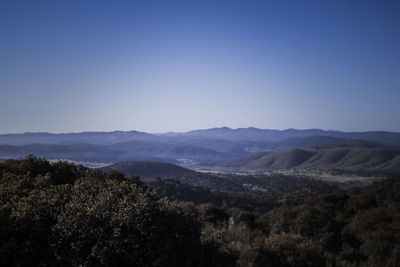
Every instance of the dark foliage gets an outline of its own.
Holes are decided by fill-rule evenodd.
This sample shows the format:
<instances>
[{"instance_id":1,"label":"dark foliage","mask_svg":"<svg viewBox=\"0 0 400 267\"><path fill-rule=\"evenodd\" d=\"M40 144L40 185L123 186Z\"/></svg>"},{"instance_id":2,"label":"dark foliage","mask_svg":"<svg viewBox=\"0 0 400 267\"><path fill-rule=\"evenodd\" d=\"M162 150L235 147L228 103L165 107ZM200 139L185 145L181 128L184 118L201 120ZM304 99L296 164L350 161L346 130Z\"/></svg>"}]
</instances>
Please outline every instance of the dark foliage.
<instances>
[{"instance_id":1,"label":"dark foliage","mask_svg":"<svg viewBox=\"0 0 400 267\"><path fill-rule=\"evenodd\" d=\"M160 177L170 175L193 172L191 170L175 165L167 163L159 162L122 162L100 168L104 172L109 172L114 170L118 171L122 173L127 177L134 176L140 176L142 179Z\"/></svg>"},{"instance_id":2,"label":"dark foliage","mask_svg":"<svg viewBox=\"0 0 400 267\"><path fill-rule=\"evenodd\" d=\"M292 180L284 182L278 179L264 180L260 177L220 177L218 182L222 187L232 178L234 188L239 188L240 182L272 190L267 192L255 190L217 192L171 180L158 179L144 183L138 178L127 179L119 172L104 173L62 162L51 164L46 161L31 156L23 160L8 160L0 164L0 266L214 266L400 266L400 178L391 178L364 188L355 188L350 191L317 189L319 184ZM278 198L280 205L263 213L253 205L251 209L243 208L247 198L264 199ZM156 192L169 198L160 199ZM200 176L191 177L195 181L200 181ZM241 193L242 203L237 199ZM205 203L209 198L214 203ZM173 199L191 202L171 201ZM311 196L305 197L307 191ZM273 194L268 198L268 192Z\"/></svg>"},{"instance_id":3,"label":"dark foliage","mask_svg":"<svg viewBox=\"0 0 400 267\"><path fill-rule=\"evenodd\" d=\"M29 157L23 160L9 160L0 164L0 266L36 266L40 265L65 266L204 266L205 255L210 249L210 244L201 242L201 226L196 208L192 205L162 200L149 188L136 179L127 180L120 174L115 172L107 174L65 163L51 164L45 160ZM231 264L234 259L229 253L213 251L213 264L224 266L228 260Z\"/></svg>"},{"instance_id":4,"label":"dark foliage","mask_svg":"<svg viewBox=\"0 0 400 267\"><path fill-rule=\"evenodd\" d=\"M196 203L212 203L225 208L238 208L259 213L263 213L270 210L284 202L306 196L330 192L336 190L335 186L311 179L307 179L284 175L277 174L269 175L247 175L225 174L212 175L207 173L194 172L189 173L175 174L166 179L159 179L155 181L149 181L148 185L154 188L161 195L170 198L185 201L192 201Z\"/></svg>"}]
</instances>

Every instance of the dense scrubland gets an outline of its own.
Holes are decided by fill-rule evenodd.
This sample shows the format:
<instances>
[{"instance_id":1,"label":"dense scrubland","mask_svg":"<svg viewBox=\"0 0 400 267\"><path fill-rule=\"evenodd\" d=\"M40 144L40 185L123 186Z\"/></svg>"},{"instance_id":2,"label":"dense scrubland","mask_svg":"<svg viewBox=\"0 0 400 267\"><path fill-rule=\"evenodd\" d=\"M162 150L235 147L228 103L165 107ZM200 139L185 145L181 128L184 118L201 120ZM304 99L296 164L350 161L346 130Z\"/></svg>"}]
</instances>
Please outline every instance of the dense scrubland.
<instances>
[{"instance_id":1,"label":"dense scrubland","mask_svg":"<svg viewBox=\"0 0 400 267\"><path fill-rule=\"evenodd\" d=\"M47 266L51 265L74 266L254 266L400 266L400 178L390 178L370 186L345 191L333 188L313 191L308 195L300 194L296 198L284 199L280 193L276 195L280 201L271 202L262 209L263 202L252 202L251 191L241 195L181 183L176 180L166 179L149 180L145 183L136 177L126 178L121 173L114 171L107 173L63 162L52 163L32 156L22 160L8 160L0 164L0 265L5 266ZM284 186L280 185L278 192L285 192Z\"/></svg>"}]
</instances>

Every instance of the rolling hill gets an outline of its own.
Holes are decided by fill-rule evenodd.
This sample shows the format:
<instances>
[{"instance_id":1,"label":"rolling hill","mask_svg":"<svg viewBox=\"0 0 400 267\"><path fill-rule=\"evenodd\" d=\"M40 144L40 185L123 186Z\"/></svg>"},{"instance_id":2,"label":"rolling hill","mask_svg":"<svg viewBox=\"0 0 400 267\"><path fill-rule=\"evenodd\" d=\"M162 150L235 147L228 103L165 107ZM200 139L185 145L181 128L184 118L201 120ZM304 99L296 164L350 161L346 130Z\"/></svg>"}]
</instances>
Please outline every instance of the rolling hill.
<instances>
[{"instance_id":1,"label":"rolling hill","mask_svg":"<svg viewBox=\"0 0 400 267\"><path fill-rule=\"evenodd\" d=\"M217 151L201 147L189 145L184 145L158 142L140 141L133 140L125 142L111 145L108 147L111 148L126 152L126 153L144 157L145 158L157 157L159 158L179 160L182 159L188 159L196 161L219 160L233 157L231 155L222 153Z\"/></svg>"},{"instance_id":2,"label":"rolling hill","mask_svg":"<svg viewBox=\"0 0 400 267\"><path fill-rule=\"evenodd\" d=\"M30 154L43 158L50 159L65 159L79 161L84 161L114 163L124 161L157 161L175 163L190 161L202 162L205 161L212 161L233 158L232 155L204 148L187 145L178 145L145 141L134 140L110 145L80 144L34 144L18 146L4 145L0 145L0 158L22 158Z\"/></svg>"},{"instance_id":3,"label":"rolling hill","mask_svg":"<svg viewBox=\"0 0 400 267\"><path fill-rule=\"evenodd\" d=\"M142 178L148 178L163 177L173 175L178 175L188 173L193 171L182 167L167 163L157 162L123 162L100 168L100 170L104 172L109 172L114 170L118 171L122 173L127 177L134 176L138 176Z\"/></svg>"},{"instance_id":4,"label":"rolling hill","mask_svg":"<svg viewBox=\"0 0 400 267\"><path fill-rule=\"evenodd\" d=\"M51 159L63 159L84 161L103 162L109 162L124 156L126 152L113 149L105 146L88 144L73 144L69 145L47 144L29 144L31 145L16 146L4 145L0 145L0 158L21 158L31 154L42 158Z\"/></svg>"},{"instance_id":5,"label":"rolling hill","mask_svg":"<svg viewBox=\"0 0 400 267\"><path fill-rule=\"evenodd\" d=\"M335 170L358 171L380 171L385 172L400 173L400 148L380 147L340 147L335 147L320 149L313 148L305 149L290 149L285 151L273 152L260 152L244 158L235 160L208 164L200 167L212 169L236 171L251 172L263 172L284 169L316 169Z\"/></svg>"}]
</instances>

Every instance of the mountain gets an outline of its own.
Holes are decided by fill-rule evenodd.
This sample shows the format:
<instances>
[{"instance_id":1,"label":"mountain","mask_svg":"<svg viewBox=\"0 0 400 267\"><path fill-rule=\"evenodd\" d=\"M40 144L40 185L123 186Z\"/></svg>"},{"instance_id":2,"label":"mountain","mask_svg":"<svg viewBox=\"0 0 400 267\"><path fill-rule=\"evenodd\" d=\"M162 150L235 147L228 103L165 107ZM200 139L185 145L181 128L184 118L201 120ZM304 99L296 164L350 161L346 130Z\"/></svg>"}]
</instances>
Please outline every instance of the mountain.
<instances>
[{"instance_id":1,"label":"mountain","mask_svg":"<svg viewBox=\"0 0 400 267\"><path fill-rule=\"evenodd\" d=\"M234 155L219 152L205 148L187 145L172 144L147 141L142 141L135 140L108 145L101 145L81 143L79 144L33 144L18 146L4 145L0 145L0 158L22 158L30 154L43 158L50 159L63 159L79 161L88 161L95 162L114 163L124 161L157 161L173 163L189 163L193 161L199 162L210 161L216 161L226 159L232 159Z\"/></svg>"},{"instance_id":2,"label":"mountain","mask_svg":"<svg viewBox=\"0 0 400 267\"><path fill-rule=\"evenodd\" d=\"M153 135L147 133L136 131L115 131L111 132L92 132L70 133L66 133L56 134L44 132L33 133L11 134L0 134L0 144L13 145L17 146L31 144L77 144L82 143L103 145L108 144L118 143L130 140L148 140L152 139Z\"/></svg>"},{"instance_id":3,"label":"mountain","mask_svg":"<svg viewBox=\"0 0 400 267\"><path fill-rule=\"evenodd\" d=\"M136 131L91 132L52 134L54 133L33 133L11 134L0 134L0 144L11 145L23 145L36 143L49 144L71 144L82 143L106 145L135 140L172 143L170 142L187 142L195 140L204 140L208 142L211 140L223 140L228 143L253 142L266 142L271 143L293 138L301 138L315 136L324 136L345 139L352 139L391 144L400 144L400 133L380 131L360 132L345 132L329 130L311 129L300 130L296 129L276 130L253 128L255 127L233 129L227 127L217 128L190 131L185 133L175 133L153 134Z\"/></svg>"},{"instance_id":4,"label":"mountain","mask_svg":"<svg viewBox=\"0 0 400 267\"><path fill-rule=\"evenodd\" d=\"M49 159L62 159L108 163L113 163L125 161L158 161L179 164L189 167L200 163L231 160L248 156L255 152L277 152L295 148L307 148L311 147L318 149L338 147L366 147L373 148L395 146L400 146L400 133L386 132L352 132L326 131L317 129L299 130L294 129L280 130L268 130L253 128L243 128L233 129L225 127L179 133L151 134L137 131L91 132L57 134L47 133L0 134L0 158L20 158L30 154Z\"/></svg>"},{"instance_id":5,"label":"mountain","mask_svg":"<svg viewBox=\"0 0 400 267\"><path fill-rule=\"evenodd\" d=\"M317 129L303 130L297 130L293 129L281 130L259 129L254 127L233 129L226 127L216 128L201 130L197 130L188 132L184 135L187 135L201 137L208 137L221 138L229 140L240 141L255 141L274 142L282 140L289 138L300 137L314 136L319 135L324 135L325 131Z\"/></svg>"},{"instance_id":6,"label":"mountain","mask_svg":"<svg viewBox=\"0 0 400 267\"><path fill-rule=\"evenodd\" d=\"M126 152L110 148L106 146L87 144L73 144L69 145L47 144L29 144L31 145L16 146L4 145L0 145L0 158L21 158L31 154L35 155L42 158L53 159L63 159L84 161L103 162L111 162L125 155Z\"/></svg>"},{"instance_id":7,"label":"mountain","mask_svg":"<svg viewBox=\"0 0 400 267\"><path fill-rule=\"evenodd\" d=\"M345 139L352 139L386 143L391 144L400 144L400 133L380 131L360 132L344 132L331 130L311 129L300 130L296 129L276 130L253 128L255 127L233 129L226 127L216 128L202 130L196 130L185 133L184 135L189 136L222 138L222 139L238 141L242 140L253 141L276 142L291 138L301 138L315 136L324 136Z\"/></svg>"},{"instance_id":8,"label":"mountain","mask_svg":"<svg viewBox=\"0 0 400 267\"><path fill-rule=\"evenodd\" d=\"M358 171L378 171L396 173L400 173L400 147L351 147L342 146L332 147L321 149L314 148L304 149L290 149L285 151L273 152L259 152L243 158L230 161L216 163L212 163L208 165L203 165L204 168L225 170L251 172L263 172L284 169L316 169L335 170Z\"/></svg>"},{"instance_id":9,"label":"mountain","mask_svg":"<svg viewBox=\"0 0 400 267\"><path fill-rule=\"evenodd\" d=\"M145 158L148 157L157 157L167 159L183 160L185 159L197 161L211 161L224 159L233 157L228 154L226 154L209 149L190 145L183 145L171 143L140 141L133 140L121 143L111 145L108 147L119 150L124 151L129 154L139 155Z\"/></svg>"},{"instance_id":10,"label":"mountain","mask_svg":"<svg viewBox=\"0 0 400 267\"><path fill-rule=\"evenodd\" d=\"M118 171L122 173L127 177L134 176L138 176L142 178L148 178L163 177L171 175L177 175L192 172L191 170L175 165L167 163L159 162L123 162L100 168L100 170L107 173L114 170Z\"/></svg>"}]
</instances>

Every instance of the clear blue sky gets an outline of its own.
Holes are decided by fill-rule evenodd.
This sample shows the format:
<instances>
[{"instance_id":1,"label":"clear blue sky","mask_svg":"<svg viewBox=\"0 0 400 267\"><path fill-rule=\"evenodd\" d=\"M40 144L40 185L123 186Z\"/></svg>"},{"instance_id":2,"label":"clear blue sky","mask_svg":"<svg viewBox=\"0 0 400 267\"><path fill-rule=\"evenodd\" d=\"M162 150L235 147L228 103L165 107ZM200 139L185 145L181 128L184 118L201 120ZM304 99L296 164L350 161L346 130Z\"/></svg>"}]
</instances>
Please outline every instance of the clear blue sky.
<instances>
[{"instance_id":1,"label":"clear blue sky","mask_svg":"<svg viewBox=\"0 0 400 267\"><path fill-rule=\"evenodd\" d=\"M315 128L345 130L381 130L400 131L400 1L316 1L143 1L35 1L1 0L0 8L0 133L35 131L66 132L90 131L135 130L151 132L182 131L222 126L281 129L290 128Z\"/></svg>"}]
</instances>

